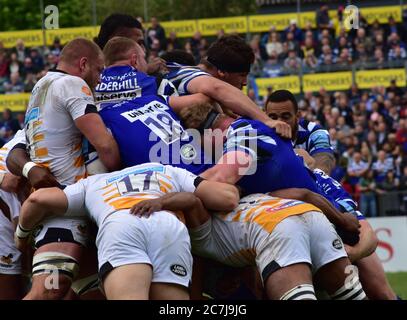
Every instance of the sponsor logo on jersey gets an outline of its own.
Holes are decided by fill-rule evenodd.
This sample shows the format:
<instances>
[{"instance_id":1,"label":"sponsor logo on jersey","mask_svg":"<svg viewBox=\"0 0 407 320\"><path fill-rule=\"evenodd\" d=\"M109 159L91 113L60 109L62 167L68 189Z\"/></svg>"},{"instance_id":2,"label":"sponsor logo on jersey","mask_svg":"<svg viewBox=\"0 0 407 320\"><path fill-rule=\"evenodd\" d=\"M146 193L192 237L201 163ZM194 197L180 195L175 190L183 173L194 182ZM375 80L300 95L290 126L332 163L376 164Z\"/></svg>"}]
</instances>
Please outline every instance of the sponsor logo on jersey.
<instances>
[{"instance_id":1,"label":"sponsor logo on jersey","mask_svg":"<svg viewBox=\"0 0 407 320\"><path fill-rule=\"evenodd\" d=\"M90 91L89 87L85 86L82 86L81 91L85 94L89 96L92 96L91 89Z\"/></svg>"},{"instance_id":2,"label":"sponsor logo on jersey","mask_svg":"<svg viewBox=\"0 0 407 320\"><path fill-rule=\"evenodd\" d=\"M190 144L186 144L181 147L181 157L186 160L190 160L194 159L197 153L195 148L194 146Z\"/></svg>"},{"instance_id":3,"label":"sponsor logo on jersey","mask_svg":"<svg viewBox=\"0 0 407 320\"><path fill-rule=\"evenodd\" d=\"M171 265L170 270L175 274L179 276L185 277L187 275L187 271L186 271L185 267L182 266L177 264L173 264L175 265Z\"/></svg>"},{"instance_id":4,"label":"sponsor logo on jersey","mask_svg":"<svg viewBox=\"0 0 407 320\"><path fill-rule=\"evenodd\" d=\"M13 256L14 255L10 254L7 256L1 256L0 258L1 266L5 267L9 267L12 264L13 260L12 261Z\"/></svg>"},{"instance_id":5,"label":"sponsor logo on jersey","mask_svg":"<svg viewBox=\"0 0 407 320\"><path fill-rule=\"evenodd\" d=\"M291 207L302 204L304 202L299 201L295 201L294 200L283 203L272 208L269 208L265 210L267 211L277 211Z\"/></svg>"},{"instance_id":6,"label":"sponsor logo on jersey","mask_svg":"<svg viewBox=\"0 0 407 320\"><path fill-rule=\"evenodd\" d=\"M337 238L338 239L335 239L332 243L332 244L335 249L339 249L338 250L343 248L342 242L341 240Z\"/></svg>"}]
</instances>

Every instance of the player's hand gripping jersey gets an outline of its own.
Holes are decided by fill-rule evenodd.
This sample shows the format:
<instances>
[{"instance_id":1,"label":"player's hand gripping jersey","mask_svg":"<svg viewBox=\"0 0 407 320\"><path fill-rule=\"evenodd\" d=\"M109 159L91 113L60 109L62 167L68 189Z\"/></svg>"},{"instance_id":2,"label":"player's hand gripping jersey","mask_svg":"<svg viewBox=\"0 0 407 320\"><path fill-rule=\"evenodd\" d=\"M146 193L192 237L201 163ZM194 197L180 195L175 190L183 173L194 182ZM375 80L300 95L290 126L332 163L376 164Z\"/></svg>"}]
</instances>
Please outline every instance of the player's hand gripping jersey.
<instances>
[{"instance_id":1,"label":"player's hand gripping jersey","mask_svg":"<svg viewBox=\"0 0 407 320\"><path fill-rule=\"evenodd\" d=\"M58 71L50 71L35 85L30 98L25 120L25 130L28 150L32 161L42 165L48 167L59 183L66 185L72 184L85 176L85 168L82 153L82 134L75 125L74 121L95 108L93 96L89 87L83 79Z\"/></svg>"},{"instance_id":2,"label":"player's hand gripping jersey","mask_svg":"<svg viewBox=\"0 0 407 320\"><path fill-rule=\"evenodd\" d=\"M143 73L139 72L131 66L112 66L103 70L101 77L101 83L97 85L95 92L96 104L99 110L108 107L126 100L132 100L132 99L147 95L164 95L168 96L173 95L178 95L174 86L167 80L149 76Z\"/></svg>"},{"instance_id":3,"label":"player's hand gripping jersey","mask_svg":"<svg viewBox=\"0 0 407 320\"><path fill-rule=\"evenodd\" d=\"M300 148L305 150L312 156L316 154L321 152L325 152L333 154L333 148L332 148L328 131L324 129L318 124L301 118L299 121L297 136L297 138L294 144L294 148Z\"/></svg>"},{"instance_id":4,"label":"player's hand gripping jersey","mask_svg":"<svg viewBox=\"0 0 407 320\"><path fill-rule=\"evenodd\" d=\"M209 167L210 159L206 159L200 144L199 135L195 136L189 135L182 127L177 116L168 105L165 98L154 95L149 96L143 96L129 101L125 101L116 105L104 108L99 112L106 125L111 131L119 146L122 161L125 166L131 166L149 162L158 162L184 168L195 173L200 173Z\"/></svg>"}]
</instances>

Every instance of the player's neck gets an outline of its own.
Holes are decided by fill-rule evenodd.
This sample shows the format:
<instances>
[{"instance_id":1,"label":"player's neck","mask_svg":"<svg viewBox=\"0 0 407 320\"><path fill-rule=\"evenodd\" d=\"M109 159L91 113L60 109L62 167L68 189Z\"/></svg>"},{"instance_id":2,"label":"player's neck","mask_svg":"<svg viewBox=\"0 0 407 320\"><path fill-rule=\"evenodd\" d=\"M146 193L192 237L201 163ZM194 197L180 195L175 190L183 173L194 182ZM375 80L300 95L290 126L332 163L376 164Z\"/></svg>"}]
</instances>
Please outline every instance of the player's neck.
<instances>
[{"instance_id":1,"label":"player's neck","mask_svg":"<svg viewBox=\"0 0 407 320\"><path fill-rule=\"evenodd\" d=\"M76 68L70 65L63 62L59 62L56 68L56 70L58 70L66 73L70 75L75 76L81 77L81 75L80 71Z\"/></svg>"},{"instance_id":2,"label":"player's neck","mask_svg":"<svg viewBox=\"0 0 407 320\"><path fill-rule=\"evenodd\" d=\"M132 63L128 60L120 60L118 61L117 61L114 63L108 66L108 67L123 66L127 66L134 67L130 64Z\"/></svg>"},{"instance_id":3,"label":"player's neck","mask_svg":"<svg viewBox=\"0 0 407 320\"><path fill-rule=\"evenodd\" d=\"M221 114L218 118L214 124L214 129L220 129L223 131L227 130L231 124L235 119L223 114Z\"/></svg>"}]
</instances>

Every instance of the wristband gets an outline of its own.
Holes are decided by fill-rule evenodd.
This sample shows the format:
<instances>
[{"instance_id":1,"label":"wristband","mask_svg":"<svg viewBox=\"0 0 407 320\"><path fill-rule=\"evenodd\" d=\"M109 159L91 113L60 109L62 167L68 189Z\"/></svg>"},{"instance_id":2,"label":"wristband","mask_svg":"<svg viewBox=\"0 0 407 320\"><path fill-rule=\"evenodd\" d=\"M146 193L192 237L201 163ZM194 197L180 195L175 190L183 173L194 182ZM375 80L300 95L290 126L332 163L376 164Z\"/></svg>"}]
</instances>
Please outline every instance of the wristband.
<instances>
[{"instance_id":1,"label":"wristband","mask_svg":"<svg viewBox=\"0 0 407 320\"><path fill-rule=\"evenodd\" d=\"M31 169L35 166L37 166L37 164L33 162L27 162L24 166L22 171L22 175L26 178L28 179L28 174Z\"/></svg>"},{"instance_id":2,"label":"wristband","mask_svg":"<svg viewBox=\"0 0 407 320\"><path fill-rule=\"evenodd\" d=\"M20 224L18 224L15 232L16 237L20 239L24 239L28 237L30 235L31 231L32 230L27 230L22 228Z\"/></svg>"}]
</instances>

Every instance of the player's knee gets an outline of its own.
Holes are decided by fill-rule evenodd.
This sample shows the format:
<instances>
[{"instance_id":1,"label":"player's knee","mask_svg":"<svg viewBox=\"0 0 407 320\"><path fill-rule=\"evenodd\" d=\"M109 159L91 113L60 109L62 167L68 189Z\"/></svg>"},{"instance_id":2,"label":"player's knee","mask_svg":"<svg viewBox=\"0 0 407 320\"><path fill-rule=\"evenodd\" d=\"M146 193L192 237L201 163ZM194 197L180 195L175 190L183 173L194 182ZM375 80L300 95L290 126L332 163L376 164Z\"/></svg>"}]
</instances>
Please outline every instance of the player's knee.
<instances>
[{"instance_id":1,"label":"player's knee","mask_svg":"<svg viewBox=\"0 0 407 320\"><path fill-rule=\"evenodd\" d=\"M313 285L309 284L301 284L291 289L285 293L280 297L280 300L316 300L315 292L314 289Z\"/></svg>"},{"instance_id":2,"label":"player's knee","mask_svg":"<svg viewBox=\"0 0 407 320\"><path fill-rule=\"evenodd\" d=\"M43 277L35 279L33 279L33 287L25 298L29 300L61 300L65 297L69 290L71 286L71 280L65 276L59 275L51 283L47 277Z\"/></svg>"}]
</instances>

